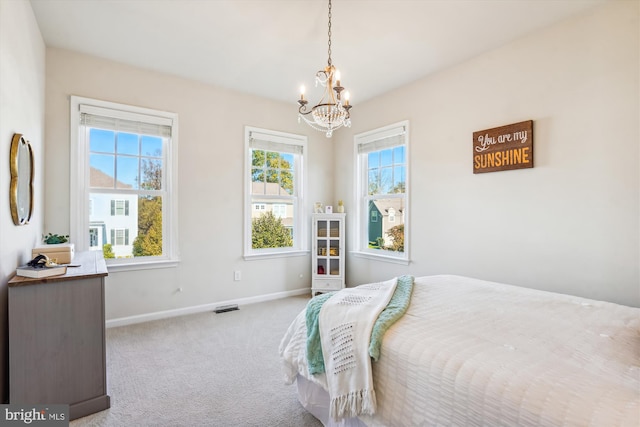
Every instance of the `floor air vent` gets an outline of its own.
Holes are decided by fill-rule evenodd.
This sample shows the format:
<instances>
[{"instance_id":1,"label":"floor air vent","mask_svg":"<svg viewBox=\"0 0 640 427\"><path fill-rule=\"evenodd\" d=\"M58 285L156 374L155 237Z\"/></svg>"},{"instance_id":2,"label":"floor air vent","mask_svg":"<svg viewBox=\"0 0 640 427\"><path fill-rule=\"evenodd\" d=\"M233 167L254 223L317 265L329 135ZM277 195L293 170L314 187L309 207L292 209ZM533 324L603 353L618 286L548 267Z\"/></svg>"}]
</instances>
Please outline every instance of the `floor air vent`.
<instances>
[{"instance_id":1,"label":"floor air vent","mask_svg":"<svg viewBox=\"0 0 640 427\"><path fill-rule=\"evenodd\" d=\"M229 304L231 305L227 305L216 307L217 308L213 311L216 313L222 313L237 310L239 310L239 308L237 304Z\"/></svg>"}]
</instances>

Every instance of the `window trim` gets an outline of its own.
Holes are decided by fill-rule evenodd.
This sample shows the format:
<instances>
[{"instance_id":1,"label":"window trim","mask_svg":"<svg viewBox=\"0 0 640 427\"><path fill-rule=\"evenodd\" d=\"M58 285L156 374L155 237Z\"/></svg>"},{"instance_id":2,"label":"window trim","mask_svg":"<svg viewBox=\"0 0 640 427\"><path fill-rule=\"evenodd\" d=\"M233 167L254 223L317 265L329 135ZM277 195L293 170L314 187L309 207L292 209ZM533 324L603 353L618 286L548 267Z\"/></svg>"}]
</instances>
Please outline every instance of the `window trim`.
<instances>
[{"instance_id":1,"label":"window trim","mask_svg":"<svg viewBox=\"0 0 640 427\"><path fill-rule=\"evenodd\" d=\"M81 251L90 249L88 239L89 235L88 196L89 189L88 180L88 168L89 144L80 144L81 116L81 107L98 113L108 112L119 118L128 119L142 119L150 123L170 123L171 130L170 143L167 148L165 170L166 199L167 209L163 213L163 243L165 250L164 256L122 258L105 260L109 271L121 271L173 267L177 266L179 262L178 227L178 187L177 183L178 173L178 115L174 113L83 97L70 96L70 234L77 250Z\"/></svg>"},{"instance_id":2,"label":"window trim","mask_svg":"<svg viewBox=\"0 0 640 427\"><path fill-rule=\"evenodd\" d=\"M356 207L355 232L356 241L352 253L356 257L406 265L410 264L410 158L410 136L409 120L399 122L354 135L354 157L355 161L354 176L354 206ZM405 203L404 219L405 231L404 252L400 253L370 249L365 243L368 239L368 228L369 214L368 209L364 209L363 199L367 180L367 171L364 154L359 153L359 146L374 143L383 139L401 134L404 138L405 154L405 191L404 195Z\"/></svg>"},{"instance_id":3,"label":"window trim","mask_svg":"<svg viewBox=\"0 0 640 427\"><path fill-rule=\"evenodd\" d=\"M307 136L271 130L249 126L245 126L244 175L244 205L243 222L244 226L243 245L243 256L245 260L263 259L283 257L302 256L310 253L308 246L309 237L308 218L305 199L307 182L306 176L308 151L308 140ZM251 219L252 205L251 190L252 182L250 178L252 166L250 152L251 148L250 141L252 133L256 133L274 143L298 146L302 148L302 154L294 166L294 170L296 174L296 181L297 201L294 205L294 230L297 230L297 234L294 238L294 246L290 248L274 248L252 249L251 244Z\"/></svg>"}]
</instances>

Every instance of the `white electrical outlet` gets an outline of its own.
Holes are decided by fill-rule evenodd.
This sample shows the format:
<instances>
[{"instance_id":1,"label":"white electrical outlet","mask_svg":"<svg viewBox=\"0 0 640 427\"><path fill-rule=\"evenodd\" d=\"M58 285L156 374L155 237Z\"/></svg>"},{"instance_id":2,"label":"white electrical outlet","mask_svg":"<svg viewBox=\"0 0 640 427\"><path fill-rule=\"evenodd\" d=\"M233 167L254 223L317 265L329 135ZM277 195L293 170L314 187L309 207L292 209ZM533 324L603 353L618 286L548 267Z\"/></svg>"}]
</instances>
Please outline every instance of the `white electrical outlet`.
<instances>
[{"instance_id":1,"label":"white electrical outlet","mask_svg":"<svg viewBox=\"0 0 640 427\"><path fill-rule=\"evenodd\" d=\"M240 270L236 270L235 272L234 270L234 281L240 281L241 279L241 272Z\"/></svg>"}]
</instances>

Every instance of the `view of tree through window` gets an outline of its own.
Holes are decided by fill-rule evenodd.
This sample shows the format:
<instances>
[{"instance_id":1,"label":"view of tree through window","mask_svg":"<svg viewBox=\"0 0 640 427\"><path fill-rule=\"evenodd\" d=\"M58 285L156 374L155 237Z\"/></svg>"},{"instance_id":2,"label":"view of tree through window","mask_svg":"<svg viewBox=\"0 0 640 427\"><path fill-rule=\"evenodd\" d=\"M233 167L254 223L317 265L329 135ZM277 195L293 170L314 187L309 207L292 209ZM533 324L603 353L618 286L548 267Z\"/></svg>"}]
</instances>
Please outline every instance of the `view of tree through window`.
<instances>
[{"instance_id":1,"label":"view of tree through window","mask_svg":"<svg viewBox=\"0 0 640 427\"><path fill-rule=\"evenodd\" d=\"M105 258L124 258L144 256L159 256L163 254L162 232L163 148L163 141L161 137L94 128L89 129L90 202L93 208L90 215L90 247L102 248Z\"/></svg>"},{"instance_id":2,"label":"view of tree through window","mask_svg":"<svg viewBox=\"0 0 640 427\"><path fill-rule=\"evenodd\" d=\"M71 95L70 100L70 118L71 154L70 174L72 190L70 194L70 219L77 250L102 251L108 266L121 271L137 268L141 265L151 268L177 265L179 261L178 244L177 198L175 192L178 187L177 163L179 118L176 113L82 97Z\"/></svg>"},{"instance_id":3,"label":"view of tree through window","mask_svg":"<svg viewBox=\"0 0 640 427\"><path fill-rule=\"evenodd\" d=\"M245 151L244 174L246 182L244 193L245 203L243 250L245 259L287 256L292 256L304 251L308 240L303 197L305 173L307 138L303 136L246 126L245 131Z\"/></svg>"},{"instance_id":4,"label":"view of tree through window","mask_svg":"<svg viewBox=\"0 0 640 427\"><path fill-rule=\"evenodd\" d=\"M294 154L256 149L251 149L251 178L252 186L251 191L252 205L263 207L263 209L253 209L252 213L251 248L255 249L289 247L293 247L294 201L295 180L294 167Z\"/></svg>"},{"instance_id":5,"label":"view of tree through window","mask_svg":"<svg viewBox=\"0 0 640 427\"><path fill-rule=\"evenodd\" d=\"M138 234L133 242L133 256L153 256L162 254L162 198L148 195L139 197L138 218ZM160 190L162 187L162 168L160 163L151 159L142 159L141 163L143 176L142 188L149 190ZM156 156L160 156L160 152L156 152Z\"/></svg>"},{"instance_id":6,"label":"view of tree through window","mask_svg":"<svg viewBox=\"0 0 640 427\"><path fill-rule=\"evenodd\" d=\"M354 139L357 156L355 165L357 181L356 185L358 205L357 226L357 251L365 255L385 259L394 258L401 261L407 261L409 257L408 250L409 223L408 218L409 194L408 121L403 121L356 135Z\"/></svg>"},{"instance_id":7,"label":"view of tree through window","mask_svg":"<svg viewBox=\"0 0 640 427\"><path fill-rule=\"evenodd\" d=\"M367 170L368 174L367 185L369 200L368 206L369 216L368 232L369 236L369 248L400 252L404 252L404 197L406 182L406 170L405 147L403 145L370 152L367 155Z\"/></svg>"}]
</instances>

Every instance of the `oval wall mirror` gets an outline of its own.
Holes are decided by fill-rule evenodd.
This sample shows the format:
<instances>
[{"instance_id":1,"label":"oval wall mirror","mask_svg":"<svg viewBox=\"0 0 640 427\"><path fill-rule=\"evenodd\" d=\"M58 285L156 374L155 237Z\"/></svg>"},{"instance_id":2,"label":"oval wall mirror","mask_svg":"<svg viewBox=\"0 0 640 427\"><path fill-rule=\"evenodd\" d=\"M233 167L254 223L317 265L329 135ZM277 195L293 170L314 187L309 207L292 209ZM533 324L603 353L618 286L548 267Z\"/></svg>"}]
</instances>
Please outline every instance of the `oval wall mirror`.
<instances>
[{"instance_id":1,"label":"oval wall mirror","mask_svg":"<svg viewBox=\"0 0 640 427\"><path fill-rule=\"evenodd\" d=\"M12 218L15 225L27 225L32 215L33 207L33 182L34 170L33 153L30 143L24 138L22 134L14 134L11 145L10 154L10 171L11 175L10 190L10 205Z\"/></svg>"}]
</instances>

